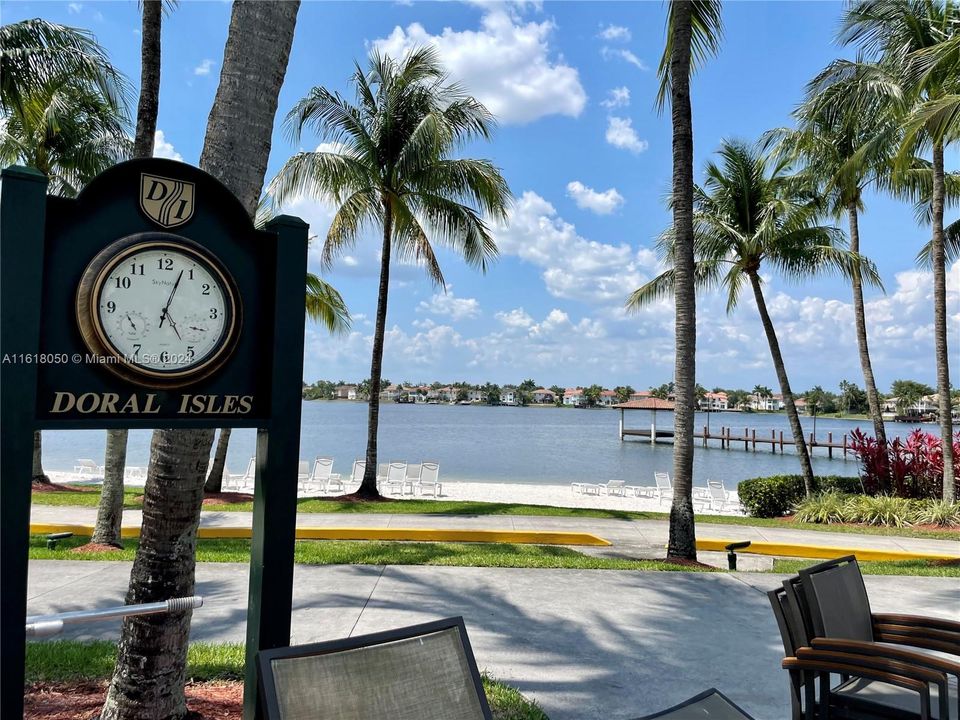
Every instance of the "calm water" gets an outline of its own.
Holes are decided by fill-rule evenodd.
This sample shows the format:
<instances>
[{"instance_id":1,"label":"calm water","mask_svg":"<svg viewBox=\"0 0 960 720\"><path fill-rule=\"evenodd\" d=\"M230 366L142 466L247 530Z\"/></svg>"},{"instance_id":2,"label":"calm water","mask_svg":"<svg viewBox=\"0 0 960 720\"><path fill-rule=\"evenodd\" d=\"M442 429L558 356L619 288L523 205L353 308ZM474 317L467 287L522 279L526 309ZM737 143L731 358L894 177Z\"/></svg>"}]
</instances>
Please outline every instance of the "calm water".
<instances>
[{"instance_id":1,"label":"calm water","mask_svg":"<svg viewBox=\"0 0 960 720\"><path fill-rule=\"evenodd\" d=\"M439 462L443 479L494 482L562 484L575 480L598 481L623 478L631 482L652 480L652 472L672 470L672 445L663 442L655 446L638 439L619 442L618 433L619 412L606 409L585 410L546 408L385 404L381 407L379 445L381 459L415 462L430 460ZM300 457L333 456L336 471L349 474L353 459L363 457L366 438L366 407L363 403L304 401ZM794 454L771 454L769 447L753 452L696 447L694 482L704 485L707 479L723 479L729 486L749 477L800 471ZM51 470L70 470L76 458L87 457L103 462L104 431L48 431L44 433L44 466ZM772 429L790 436L784 415L711 413L708 422L713 433L726 425L739 435L745 426L757 430L757 436L769 437ZM254 430L234 430L227 462L231 472L242 472L255 447ZM856 476L857 462L840 459L841 450L829 461L821 448L814 455L815 472ZM835 441L858 426L869 431L870 422L818 418L816 430L820 440L833 431ZM130 431L128 465L147 465L150 431ZM650 428L650 414L644 411L626 412L627 428ZM888 434L904 436L912 427L901 424L890 424ZM658 413L658 428L671 428L672 413ZM707 425L707 414L697 414L696 428ZM806 433L813 431L813 418L803 418Z\"/></svg>"}]
</instances>

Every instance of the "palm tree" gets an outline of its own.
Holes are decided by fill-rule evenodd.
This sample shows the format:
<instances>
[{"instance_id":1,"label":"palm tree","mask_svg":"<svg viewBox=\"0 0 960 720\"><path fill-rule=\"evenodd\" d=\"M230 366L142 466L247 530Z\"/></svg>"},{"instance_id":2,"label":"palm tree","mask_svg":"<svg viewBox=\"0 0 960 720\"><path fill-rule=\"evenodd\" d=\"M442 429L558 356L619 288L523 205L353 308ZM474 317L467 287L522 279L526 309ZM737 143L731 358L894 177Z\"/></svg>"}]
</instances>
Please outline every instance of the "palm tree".
<instances>
[{"instance_id":1,"label":"palm tree","mask_svg":"<svg viewBox=\"0 0 960 720\"><path fill-rule=\"evenodd\" d=\"M806 100L794 114L798 122L796 130L781 130L771 134L771 139L779 138L781 152L803 164L798 180L810 184L828 203L829 211L836 219L846 215L849 229L849 250L860 253L859 213L863 210L863 194L868 187L888 184L892 160L901 135L898 123L886 99L865 87L877 76L877 68L860 64L847 73L841 68L842 62L830 65L808 85ZM885 445L886 438L881 406L869 353L862 283L859 271L855 270L851 278L856 335L865 388L876 440Z\"/></svg>"},{"instance_id":2,"label":"palm tree","mask_svg":"<svg viewBox=\"0 0 960 720\"><path fill-rule=\"evenodd\" d=\"M855 5L845 14L840 34L843 42L857 44L869 56L885 67L900 82L908 112L904 122L905 133L898 162L901 167L912 165L912 156L918 150L930 150L932 175L929 191L929 217L932 227L929 255L933 276L934 314L934 335L939 403L939 418L944 459L943 498L952 502L956 496L947 335L946 282L946 235L944 225L945 183L944 148L960 136L960 6L955 0L871 0Z\"/></svg>"},{"instance_id":3,"label":"palm tree","mask_svg":"<svg viewBox=\"0 0 960 720\"><path fill-rule=\"evenodd\" d=\"M510 192L498 169L490 161L450 157L453 152L475 138L488 139L495 120L483 105L448 80L433 49L418 49L397 60L373 51L366 73L358 64L351 78L357 97L356 105L322 87L315 87L287 116L287 125L296 139L308 125L337 146L333 151L302 152L289 159L271 184L271 193L278 204L307 192L338 205L324 244L323 261L329 267L339 254L356 243L359 233L368 226L379 226L382 232L378 301L371 362L366 467L358 497L379 497L376 486L378 416L391 255L414 258L423 264L434 283L444 288L444 279L430 240L460 252L468 264L485 271L498 249L480 212L497 219L505 218Z\"/></svg>"},{"instance_id":4,"label":"palm tree","mask_svg":"<svg viewBox=\"0 0 960 720\"><path fill-rule=\"evenodd\" d=\"M716 54L722 34L721 3L717 0L679 0L668 4L666 44L658 69L660 81L657 103L661 112L669 98L673 133L673 225L675 273L672 279L675 302L675 369L676 397L674 449L674 493L671 508L667 557L696 558L696 542L692 495L694 411L696 344L696 317L694 263L693 196L693 131L689 81L692 72L710 56Z\"/></svg>"},{"instance_id":5,"label":"palm tree","mask_svg":"<svg viewBox=\"0 0 960 720\"><path fill-rule=\"evenodd\" d=\"M128 155L130 145L126 131L127 122L125 100L128 90L127 80L110 63L104 51L89 33L38 19L0 26L0 113L4 117L0 129L0 165L20 163L36 168L49 177L48 192L72 197L87 181ZM50 481L42 469L42 435L35 430L32 481L46 483Z\"/></svg>"},{"instance_id":6,"label":"palm tree","mask_svg":"<svg viewBox=\"0 0 960 720\"><path fill-rule=\"evenodd\" d=\"M761 271L765 264L792 278L802 278L831 270L837 271L849 278L857 268L866 282L879 285L880 281L873 264L845 248L842 234L837 228L817 224L822 210L818 202L796 192L797 186L787 171L790 167L783 161L775 162L763 155L759 149L740 142L726 141L719 150L720 164L707 163L704 187L696 187L694 216L696 264L695 277L698 286L704 289L722 288L726 290L728 312L737 307L744 284L750 284L768 342L801 466L806 492L810 495L813 485L813 470L779 344L764 298ZM675 272L672 267L634 292L628 300L628 307L638 309L658 299L672 295ZM675 244L672 229L662 233L658 245L664 261L672 265Z\"/></svg>"},{"instance_id":7,"label":"palm tree","mask_svg":"<svg viewBox=\"0 0 960 720\"><path fill-rule=\"evenodd\" d=\"M219 86L210 116L200 166L223 182L242 201L252 219L255 213L270 150L274 117L292 43L300 2L293 0L280 3L234 2ZM155 430L151 445L151 461L144 493L144 519L127 595L127 603L158 601L173 596L194 594L196 533L199 523L205 473L214 434L213 430ZM151 718L183 718L186 714L184 691L190 613L176 613L160 623L145 617L127 618L123 623L116 667L101 714L103 720L147 720Z\"/></svg>"}]
</instances>

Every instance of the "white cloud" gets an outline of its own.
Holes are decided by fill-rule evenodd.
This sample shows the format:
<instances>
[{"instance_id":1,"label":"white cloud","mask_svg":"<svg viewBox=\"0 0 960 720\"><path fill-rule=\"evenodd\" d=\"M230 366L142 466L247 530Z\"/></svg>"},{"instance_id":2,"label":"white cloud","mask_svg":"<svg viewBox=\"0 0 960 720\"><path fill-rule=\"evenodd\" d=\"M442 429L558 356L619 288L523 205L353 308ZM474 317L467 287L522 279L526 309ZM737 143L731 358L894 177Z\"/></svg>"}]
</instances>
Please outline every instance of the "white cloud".
<instances>
[{"instance_id":1,"label":"white cloud","mask_svg":"<svg viewBox=\"0 0 960 720\"><path fill-rule=\"evenodd\" d=\"M449 317L454 321L474 318L480 315L480 304L475 298L456 298L448 285L448 291L445 293L441 291L434 294L429 301L421 301L417 307L417 312L422 312Z\"/></svg>"},{"instance_id":2,"label":"white cloud","mask_svg":"<svg viewBox=\"0 0 960 720\"><path fill-rule=\"evenodd\" d=\"M155 132L153 157L164 158L180 161L184 161L182 155L176 151L173 145L165 139L164 131L158 129Z\"/></svg>"},{"instance_id":3,"label":"white cloud","mask_svg":"<svg viewBox=\"0 0 960 720\"><path fill-rule=\"evenodd\" d=\"M210 59L204 59L199 65L195 67L193 71L194 75L199 76L204 76L209 75L214 64L214 60Z\"/></svg>"},{"instance_id":4,"label":"white cloud","mask_svg":"<svg viewBox=\"0 0 960 720\"><path fill-rule=\"evenodd\" d=\"M604 60L608 60L618 58L636 67L641 70L646 71L650 69L642 60L631 51L626 49L611 48L607 46L603 46L600 52Z\"/></svg>"},{"instance_id":5,"label":"white cloud","mask_svg":"<svg viewBox=\"0 0 960 720\"><path fill-rule=\"evenodd\" d=\"M624 203L624 198L614 187L602 192L598 192L578 181L572 181L567 186L567 193L581 209L586 209L601 215L610 214Z\"/></svg>"},{"instance_id":6,"label":"white cloud","mask_svg":"<svg viewBox=\"0 0 960 720\"><path fill-rule=\"evenodd\" d=\"M575 226L559 217L553 205L532 191L526 191L516 203L505 223L493 223L494 235L502 254L515 256L543 269L542 276L548 292L553 296L598 305L621 305L629 293L651 277L656 267L656 256L648 249L633 250L628 244L613 245L589 240L577 234Z\"/></svg>"},{"instance_id":7,"label":"white cloud","mask_svg":"<svg viewBox=\"0 0 960 720\"><path fill-rule=\"evenodd\" d=\"M629 106L630 102L630 92L627 87L622 86L611 89L608 94L610 96L605 100L601 101L601 106L610 109Z\"/></svg>"},{"instance_id":8,"label":"white cloud","mask_svg":"<svg viewBox=\"0 0 960 720\"><path fill-rule=\"evenodd\" d=\"M68 4L68 14L79 14L84 6L80 3L72 2Z\"/></svg>"},{"instance_id":9,"label":"white cloud","mask_svg":"<svg viewBox=\"0 0 960 720\"><path fill-rule=\"evenodd\" d=\"M625 149L635 153L640 153L648 149L649 143L645 140L641 140L632 126L632 122L630 119L613 116L608 119L608 124L605 136L607 143L621 149Z\"/></svg>"},{"instance_id":10,"label":"white cloud","mask_svg":"<svg viewBox=\"0 0 960 720\"><path fill-rule=\"evenodd\" d=\"M509 311L503 311L496 313L495 318L508 328L529 328L534 322L532 317L525 312L523 308L516 308Z\"/></svg>"},{"instance_id":11,"label":"white cloud","mask_svg":"<svg viewBox=\"0 0 960 720\"><path fill-rule=\"evenodd\" d=\"M577 69L566 64L562 58L552 58L548 40L555 26L550 21L525 23L508 8L500 5L484 5L485 13L482 18L480 29L457 31L447 26L440 35L430 35L420 23L412 23L405 29L397 26L389 36L375 41L375 46L393 56L400 57L412 47L430 45L437 49L442 61L454 80L463 84L467 91L483 102L499 121L508 124L524 124L552 114L579 116L587 100Z\"/></svg>"},{"instance_id":12,"label":"white cloud","mask_svg":"<svg viewBox=\"0 0 960 720\"><path fill-rule=\"evenodd\" d=\"M620 41L627 42L631 40L632 36L631 31L627 27L611 24L602 28L598 35L598 37L608 41Z\"/></svg>"}]
</instances>

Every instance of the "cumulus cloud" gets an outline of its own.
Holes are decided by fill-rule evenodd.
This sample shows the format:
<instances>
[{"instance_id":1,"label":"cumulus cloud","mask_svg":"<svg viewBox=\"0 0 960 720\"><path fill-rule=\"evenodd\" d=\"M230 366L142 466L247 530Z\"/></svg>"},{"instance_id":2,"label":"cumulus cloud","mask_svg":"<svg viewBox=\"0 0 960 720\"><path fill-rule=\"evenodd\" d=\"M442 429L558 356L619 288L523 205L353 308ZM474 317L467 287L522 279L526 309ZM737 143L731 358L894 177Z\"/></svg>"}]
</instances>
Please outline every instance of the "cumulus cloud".
<instances>
[{"instance_id":1,"label":"cumulus cloud","mask_svg":"<svg viewBox=\"0 0 960 720\"><path fill-rule=\"evenodd\" d=\"M555 26L551 21L525 22L502 5L486 5L479 29L458 31L447 26L439 35L430 35L420 23L413 23L405 28L397 27L385 38L376 40L374 44L380 50L398 58L413 47L431 45L436 48L444 65L454 80L460 82L494 114L500 122L507 124L524 124L552 114L579 116L587 100L577 69L568 65L560 58L553 58L548 40Z\"/></svg>"},{"instance_id":2,"label":"cumulus cloud","mask_svg":"<svg viewBox=\"0 0 960 720\"><path fill-rule=\"evenodd\" d=\"M630 92L627 87L623 86L611 89L608 94L608 98L599 103L605 108L610 109L629 106L630 102Z\"/></svg>"},{"instance_id":3,"label":"cumulus cloud","mask_svg":"<svg viewBox=\"0 0 960 720\"><path fill-rule=\"evenodd\" d=\"M509 311L501 311L496 313L495 318L508 328L527 328L533 325L534 321L532 317L525 312L523 308L516 308Z\"/></svg>"},{"instance_id":4,"label":"cumulus cloud","mask_svg":"<svg viewBox=\"0 0 960 720\"><path fill-rule=\"evenodd\" d=\"M624 61L632 65L641 70L646 71L650 69L643 61L630 50L619 48L612 48L608 46L603 46L600 52L604 60L619 59Z\"/></svg>"},{"instance_id":5,"label":"cumulus cloud","mask_svg":"<svg viewBox=\"0 0 960 720\"><path fill-rule=\"evenodd\" d=\"M493 224L495 238L502 254L514 256L542 268L542 275L547 291L555 297L580 301L592 304L622 304L627 294L651 277L656 265L656 256L648 249L633 250L628 244L613 245L589 240L579 235L575 226L559 217L553 205L534 192L526 191L510 211L507 222Z\"/></svg>"},{"instance_id":6,"label":"cumulus cloud","mask_svg":"<svg viewBox=\"0 0 960 720\"><path fill-rule=\"evenodd\" d=\"M173 145L165 139L164 131L158 129L155 132L153 157L164 158L180 161L184 161L182 155L176 151Z\"/></svg>"},{"instance_id":7,"label":"cumulus cloud","mask_svg":"<svg viewBox=\"0 0 960 720\"><path fill-rule=\"evenodd\" d=\"M578 181L572 181L567 186L567 193L581 209L586 209L601 215L610 214L624 203L624 198L614 187L602 192L598 192Z\"/></svg>"},{"instance_id":8,"label":"cumulus cloud","mask_svg":"<svg viewBox=\"0 0 960 720\"><path fill-rule=\"evenodd\" d=\"M214 64L214 61L211 59L204 59L199 65L195 67L193 71L195 76L204 76L209 75Z\"/></svg>"},{"instance_id":9,"label":"cumulus cloud","mask_svg":"<svg viewBox=\"0 0 960 720\"><path fill-rule=\"evenodd\" d=\"M598 37L608 41L622 41L627 42L631 40L632 36L631 31L627 27L611 24L602 28L598 35Z\"/></svg>"},{"instance_id":10,"label":"cumulus cloud","mask_svg":"<svg viewBox=\"0 0 960 720\"><path fill-rule=\"evenodd\" d=\"M645 140L641 140L632 126L632 119L613 116L608 119L608 124L605 136L607 143L613 146L621 149L625 149L636 154L640 153L648 149L649 143Z\"/></svg>"},{"instance_id":11,"label":"cumulus cloud","mask_svg":"<svg viewBox=\"0 0 960 720\"><path fill-rule=\"evenodd\" d=\"M447 293L441 292L435 293L429 301L421 301L417 307L417 312L429 313L435 315L448 316L454 321L474 318L480 315L480 304L476 298L456 298L449 287Z\"/></svg>"}]
</instances>

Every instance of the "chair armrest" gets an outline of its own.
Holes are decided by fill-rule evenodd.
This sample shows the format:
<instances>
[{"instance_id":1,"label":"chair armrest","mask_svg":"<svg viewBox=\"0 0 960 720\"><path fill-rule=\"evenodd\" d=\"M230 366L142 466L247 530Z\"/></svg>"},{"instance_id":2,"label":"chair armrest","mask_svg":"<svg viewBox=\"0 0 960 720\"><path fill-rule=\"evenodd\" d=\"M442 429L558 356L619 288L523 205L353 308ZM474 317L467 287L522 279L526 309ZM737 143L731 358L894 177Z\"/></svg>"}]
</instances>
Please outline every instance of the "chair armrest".
<instances>
[{"instance_id":1,"label":"chair armrest","mask_svg":"<svg viewBox=\"0 0 960 720\"><path fill-rule=\"evenodd\" d=\"M814 650L831 651L867 656L878 656L927 668L941 672L960 676L960 663L926 653L914 651L879 643L841 639L823 638L813 638L809 643Z\"/></svg>"},{"instance_id":2,"label":"chair armrest","mask_svg":"<svg viewBox=\"0 0 960 720\"><path fill-rule=\"evenodd\" d=\"M921 682L937 684L942 687L942 692L946 691L947 678L945 673L923 667L918 667L911 664L879 655L864 655L828 650L820 650L809 647L801 647L796 650L796 657L800 659L807 659L831 663L846 664L856 667L875 670L916 680Z\"/></svg>"},{"instance_id":3,"label":"chair armrest","mask_svg":"<svg viewBox=\"0 0 960 720\"><path fill-rule=\"evenodd\" d=\"M960 624L948 620L901 615L872 615L874 639L879 642L898 644L933 650L960 656Z\"/></svg>"},{"instance_id":4,"label":"chair armrest","mask_svg":"<svg viewBox=\"0 0 960 720\"><path fill-rule=\"evenodd\" d=\"M872 617L874 624L887 624L922 627L960 633L960 621L955 621L943 618L924 616L897 614L874 613Z\"/></svg>"}]
</instances>

